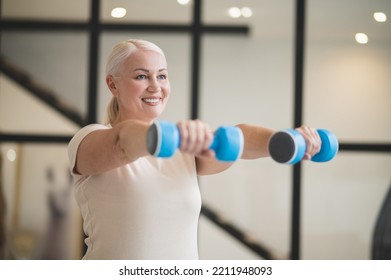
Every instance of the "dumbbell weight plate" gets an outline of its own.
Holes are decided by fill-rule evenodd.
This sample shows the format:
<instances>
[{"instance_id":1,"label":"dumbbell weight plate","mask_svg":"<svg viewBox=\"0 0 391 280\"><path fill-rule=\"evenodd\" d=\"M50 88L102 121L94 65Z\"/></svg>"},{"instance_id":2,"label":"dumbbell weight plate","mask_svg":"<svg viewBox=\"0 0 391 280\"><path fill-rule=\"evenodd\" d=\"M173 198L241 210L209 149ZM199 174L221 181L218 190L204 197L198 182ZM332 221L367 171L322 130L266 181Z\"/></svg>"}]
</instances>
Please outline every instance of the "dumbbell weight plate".
<instances>
[{"instance_id":1,"label":"dumbbell weight plate","mask_svg":"<svg viewBox=\"0 0 391 280\"><path fill-rule=\"evenodd\" d=\"M169 122L163 121L155 121L149 128L147 134L147 148L151 155L164 158L171 157L175 153L179 146L180 137L178 129L176 125Z\"/></svg>"},{"instance_id":2,"label":"dumbbell weight plate","mask_svg":"<svg viewBox=\"0 0 391 280\"><path fill-rule=\"evenodd\" d=\"M322 145L320 152L313 156L311 160L311 161L318 162L325 162L329 161L335 157L337 153L339 148L339 144L337 139L335 135L329 131L324 129L318 129L317 131L321 139Z\"/></svg>"},{"instance_id":3,"label":"dumbbell weight plate","mask_svg":"<svg viewBox=\"0 0 391 280\"><path fill-rule=\"evenodd\" d=\"M269 151L270 155L276 162L290 164L294 164L300 161L303 157L305 153L306 146L304 137L297 131L293 129L285 129L287 130L278 131L270 138L268 146Z\"/></svg>"},{"instance_id":4,"label":"dumbbell weight plate","mask_svg":"<svg viewBox=\"0 0 391 280\"><path fill-rule=\"evenodd\" d=\"M155 123L153 123L149 128L147 132L147 148L150 154L154 156L155 156L159 153L160 147L161 141L162 140L158 139L160 135L158 132L158 125Z\"/></svg>"}]
</instances>

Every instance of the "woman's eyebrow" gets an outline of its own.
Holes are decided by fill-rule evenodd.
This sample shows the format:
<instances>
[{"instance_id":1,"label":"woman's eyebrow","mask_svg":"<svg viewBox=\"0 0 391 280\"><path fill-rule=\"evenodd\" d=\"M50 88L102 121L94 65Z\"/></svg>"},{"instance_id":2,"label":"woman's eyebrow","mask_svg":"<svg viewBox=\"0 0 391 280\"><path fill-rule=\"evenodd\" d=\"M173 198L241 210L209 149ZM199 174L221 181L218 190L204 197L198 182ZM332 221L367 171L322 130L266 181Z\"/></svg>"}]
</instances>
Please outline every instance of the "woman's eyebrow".
<instances>
[{"instance_id":1,"label":"woman's eyebrow","mask_svg":"<svg viewBox=\"0 0 391 280\"><path fill-rule=\"evenodd\" d=\"M133 70L132 71L132 72L141 71L149 73L150 71L148 69L142 68L137 68ZM159 72L165 71L168 69L164 68L162 68L157 71Z\"/></svg>"},{"instance_id":2,"label":"woman's eyebrow","mask_svg":"<svg viewBox=\"0 0 391 280\"><path fill-rule=\"evenodd\" d=\"M132 71L132 72L141 71L145 72L149 72L149 70L147 69L141 68L137 68L133 70Z\"/></svg>"}]
</instances>

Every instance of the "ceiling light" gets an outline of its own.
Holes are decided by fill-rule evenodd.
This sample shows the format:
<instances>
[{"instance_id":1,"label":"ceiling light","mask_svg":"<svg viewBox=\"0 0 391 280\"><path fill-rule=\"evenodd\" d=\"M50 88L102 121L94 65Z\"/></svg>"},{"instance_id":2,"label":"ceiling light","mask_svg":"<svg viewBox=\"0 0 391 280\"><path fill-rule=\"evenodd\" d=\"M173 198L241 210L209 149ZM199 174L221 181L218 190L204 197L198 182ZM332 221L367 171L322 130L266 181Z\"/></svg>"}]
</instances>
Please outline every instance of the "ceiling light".
<instances>
[{"instance_id":1,"label":"ceiling light","mask_svg":"<svg viewBox=\"0 0 391 280\"><path fill-rule=\"evenodd\" d=\"M356 32L355 39L357 42L357 43L361 44L365 44L368 43L368 36L364 33L357 33Z\"/></svg>"},{"instance_id":2,"label":"ceiling light","mask_svg":"<svg viewBox=\"0 0 391 280\"><path fill-rule=\"evenodd\" d=\"M113 9L112 8L111 15L114 18L122 18L126 15L126 11L127 12L125 8L118 7Z\"/></svg>"},{"instance_id":3,"label":"ceiling light","mask_svg":"<svg viewBox=\"0 0 391 280\"><path fill-rule=\"evenodd\" d=\"M246 7L242 7L241 9L241 13L243 17L248 18L252 16L253 14L252 10L250 9L252 8Z\"/></svg>"},{"instance_id":4,"label":"ceiling light","mask_svg":"<svg viewBox=\"0 0 391 280\"><path fill-rule=\"evenodd\" d=\"M378 22L386 22L387 18L386 14L385 14L381 12L375 12L373 15L374 19Z\"/></svg>"},{"instance_id":5,"label":"ceiling light","mask_svg":"<svg viewBox=\"0 0 391 280\"><path fill-rule=\"evenodd\" d=\"M236 7L231 7L228 12L231 17L234 18L239 18L241 16L241 12L240 8Z\"/></svg>"},{"instance_id":6,"label":"ceiling light","mask_svg":"<svg viewBox=\"0 0 391 280\"><path fill-rule=\"evenodd\" d=\"M16 154L15 150L11 149L10 148L7 152L7 159L12 162L16 160Z\"/></svg>"},{"instance_id":7,"label":"ceiling light","mask_svg":"<svg viewBox=\"0 0 391 280\"><path fill-rule=\"evenodd\" d=\"M177 2L181 5L186 5L191 1L189 0L177 0Z\"/></svg>"}]
</instances>

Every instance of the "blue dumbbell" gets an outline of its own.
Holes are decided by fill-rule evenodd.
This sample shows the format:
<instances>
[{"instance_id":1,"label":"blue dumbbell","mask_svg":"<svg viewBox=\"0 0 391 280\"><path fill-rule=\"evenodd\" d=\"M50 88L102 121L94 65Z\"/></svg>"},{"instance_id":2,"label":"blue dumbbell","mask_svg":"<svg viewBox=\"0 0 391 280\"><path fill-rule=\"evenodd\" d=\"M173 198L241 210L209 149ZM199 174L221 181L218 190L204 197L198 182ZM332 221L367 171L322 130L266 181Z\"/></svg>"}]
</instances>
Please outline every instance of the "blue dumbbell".
<instances>
[{"instance_id":1,"label":"blue dumbbell","mask_svg":"<svg viewBox=\"0 0 391 280\"><path fill-rule=\"evenodd\" d=\"M166 121L155 121L148 130L147 135L147 147L151 155L164 158L173 156L180 145L180 134L177 125ZM215 151L217 160L230 162L238 160L241 156L243 149L244 141L242 132L239 127L231 126L221 126L214 134L214 138L210 148Z\"/></svg>"},{"instance_id":2,"label":"blue dumbbell","mask_svg":"<svg viewBox=\"0 0 391 280\"><path fill-rule=\"evenodd\" d=\"M291 129L286 129L274 133L270 139L268 145L269 153L274 160L280 163L295 164L300 161L301 161L305 153L306 147L305 139L297 130ZM335 135L330 131L323 129L318 129L317 131L321 139L321 148L319 152L311 158L311 161L318 162L326 162L332 160L337 154L339 147L338 141Z\"/></svg>"}]
</instances>

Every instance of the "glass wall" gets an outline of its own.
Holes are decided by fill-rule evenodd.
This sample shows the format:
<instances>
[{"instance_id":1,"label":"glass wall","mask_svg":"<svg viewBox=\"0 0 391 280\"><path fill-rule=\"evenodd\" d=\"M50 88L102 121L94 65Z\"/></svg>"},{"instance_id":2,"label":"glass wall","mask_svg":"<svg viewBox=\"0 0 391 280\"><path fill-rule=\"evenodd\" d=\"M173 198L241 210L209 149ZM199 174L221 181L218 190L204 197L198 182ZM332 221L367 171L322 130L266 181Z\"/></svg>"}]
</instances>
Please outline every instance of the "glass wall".
<instances>
[{"instance_id":1,"label":"glass wall","mask_svg":"<svg viewBox=\"0 0 391 280\"><path fill-rule=\"evenodd\" d=\"M90 4L90 0L70 0L66 1L58 0L34 0L34 2L27 0L2 0L2 15L3 19L18 20L29 20L50 21L54 22L61 21L66 21L70 22L75 21L86 22L89 20L90 10L89 12Z\"/></svg>"},{"instance_id":2,"label":"glass wall","mask_svg":"<svg viewBox=\"0 0 391 280\"><path fill-rule=\"evenodd\" d=\"M75 32L69 31L65 32L33 30L35 31L9 30L2 33L1 55L14 75L7 76L9 80L20 79L26 81L26 85L31 87L42 93L43 97L50 98L58 105L74 112L84 119L87 112L88 72L88 34L85 32ZM25 118L27 122L31 121L30 125L34 126L33 119ZM4 102L1 106L6 106Z\"/></svg>"},{"instance_id":3,"label":"glass wall","mask_svg":"<svg viewBox=\"0 0 391 280\"><path fill-rule=\"evenodd\" d=\"M305 62L305 122L327 128L336 133L341 142L372 145L391 142L390 112L391 94L391 42L390 21L377 22L374 15L376 12L391 16L391 1L354 0L334 1L308 0L307 38ZM372 238L380 209L391 182L390 168L391 164L391 157L390 153L348 152L341 151L335 160L329 163L320 165L306 164L304 169L303 228L303 259L371 259ZM360 42L360 36L369 39Z\"/></svg>"},{"instance_id":4,"label":"glass wall","mask_svg":"<svg viewBox=\"0 0 391 280\"><path fill-rule=\"evenodd\" d=\"M215 128L222 125L234 125L240 123L246 123L273 128L281 128L290 127L293 121L293 43L294 1L281 0L264 2L244 1L240 7L247 6L253 7L251 19L241 17L237 20L227 17L228 8L223 1L206 1L205 5L204 22L210 24L248 24L250 31L248 36L238 35L221 35L207 34L202 39L201 102L200 117L211 124ZM243 229L250 239L255 241L269 249L272 254L284 258L289 258L290 244L290 214L291 196L290 167L279 165L268 159L259 159L239 162L228 171L217 175L202 177L201 182L204 203L228 220ZM201 256L208 258L234 258L223 246L219 247L214 239L205 237L201 245ZM207 11L217 7L221 9L221 18L214 17ZM244 253L239 251L237 254L244 258L260 258L250 252ZM211 247L217 249L207 251ZM276 14L282 15L276 18Z\"/></svg>"},{"instance_id":5,"label":"glass wall","mask_svg":"<svg viewBox=\"0 0 391 280\"><path fill-rule=\"evenodd\" d=\"M76 27L86 25L89 18L89 1L49 1L3 0L1 10L1 35L0 56L1 60L0 89L0 156L0 259L80 259L82 255L82 224L78 208L72 194L72 182L70 177L67 150L67 139L76 132L87 113L88 69L88 32ZM2 140L10 137L17 140Z\"/></svg>"},{"instance_id":6,"label":"glass wall","mask_svg":"<svg viewBox=\"0 0 391 280\"><path fill-rule=\"evenodd\" d=\"M160 23L169 24L190 24L192 19L192 2L187 0L188 4L184 5L179 4L180 1L162 0L137 0L127 1L105 0L101 0L100 20L105 23L123 23L162 24ZM120 15L124 13L123 17L112 17L116 12ZM126 11L117 8L125 8Z\"/></svg>"},{"instance_id":7,"label":"glass wall","mask_svg":"<svg viewBox=\"0 0 391 280\"><path fill-rule=\"evenodd\" d=\"M389 107L391 103L391 82L389 78L391 73L391 45L390 20L379 22L375 20L374 13L380 12L390 15L391 11L391 3L387 1L354 0L338 1L325 1L309 0L308 5L308 13L305 76L305 113L306 121L324 126L334 130L341 140L352 142L363 142L388 143L391 139L391 130L388 122L391 118ZM367 37L368 43L359 43L356 38L358 33Z\"/></svg>"},{"instance_id":8,"label":"glass wall","mask_svg":"<svg viewBox=\"0 0 391 280\"><path fill-rule=\"evenodd\" d=\"M69 171L66 144L30 144L9 142L1 144L0 151L2 181L0 191L3 198L1 207L6 212L0 211L4 215L1 220L2 227L6 229L6 240L1 240L8 249L1 252L5 259L77 259L81 257L82 232L79 212L72 194L72 182Z\"/></svg>"}]
</instances>

